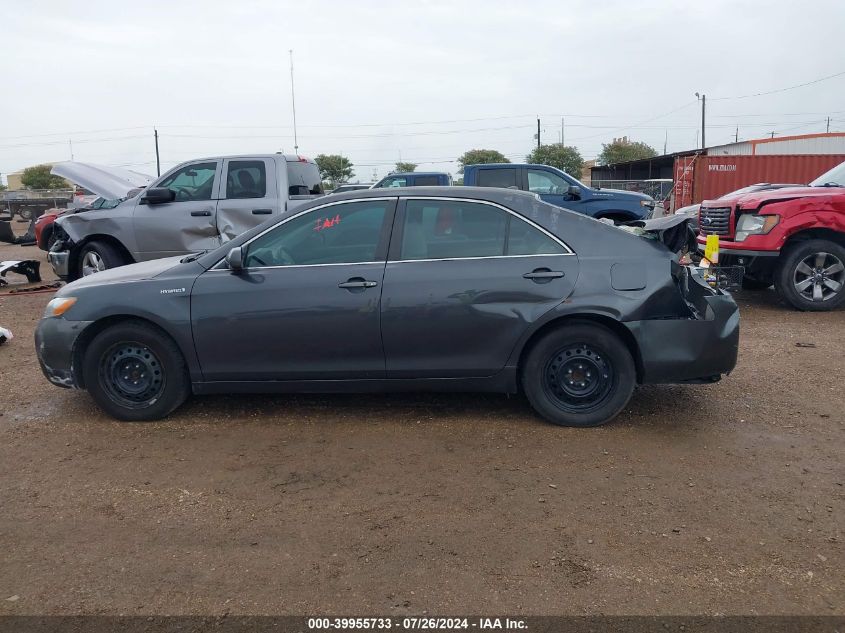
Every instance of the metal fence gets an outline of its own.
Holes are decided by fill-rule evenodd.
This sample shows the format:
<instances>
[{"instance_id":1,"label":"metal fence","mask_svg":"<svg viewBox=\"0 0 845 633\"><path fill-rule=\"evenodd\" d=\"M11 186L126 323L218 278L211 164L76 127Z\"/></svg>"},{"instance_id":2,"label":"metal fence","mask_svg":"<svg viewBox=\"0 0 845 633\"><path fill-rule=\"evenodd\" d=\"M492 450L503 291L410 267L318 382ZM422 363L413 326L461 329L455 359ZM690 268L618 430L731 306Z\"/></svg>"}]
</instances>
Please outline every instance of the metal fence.
<instances>
[{"instance_id":1,"label":"metal fence","mask_svg":"<svg viewBox=\"0 0 845 633\"><path fill-rule=\"evenodd\" d=\"M642 193L650 196L656 200L661 202L670 196L673 186L673 181L670 179L652 179L650 180L592 180L590 185L594 188L618 189Z\"/></svg>"},{"instance_id":2,"label":"metal fence","mask_svg":"<svg viewBox=\"0 0 845 633\"><path fill-rule=\"evenodd\" d=\"M63 189L61 190L14 190L0 191L0 201L35 200L45 200L54 199L67 200L72 199L74 192L70 189Z\"/></svg>"}]
</instances>

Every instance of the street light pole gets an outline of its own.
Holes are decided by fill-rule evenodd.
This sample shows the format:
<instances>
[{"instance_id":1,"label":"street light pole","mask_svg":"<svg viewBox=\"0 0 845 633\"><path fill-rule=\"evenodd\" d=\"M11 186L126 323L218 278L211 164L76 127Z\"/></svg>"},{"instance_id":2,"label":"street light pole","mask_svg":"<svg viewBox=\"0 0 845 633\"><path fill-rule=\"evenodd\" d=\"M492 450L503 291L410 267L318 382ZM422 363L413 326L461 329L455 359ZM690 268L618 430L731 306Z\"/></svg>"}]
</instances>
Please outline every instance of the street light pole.
<instances>
[{"instance_id":1,"label":"street light pole","mask_svg":"<svg viewBox=\"0 0 845 633\"><path fill-rule=\"evenodd\" d=\"M294 86L293 50L289 48L290 62L291 95L292 101L293 129L294 133L294 145L295 153L298 153L298 146L296 122L295 97Z\"/></svg>"}]
</instances>

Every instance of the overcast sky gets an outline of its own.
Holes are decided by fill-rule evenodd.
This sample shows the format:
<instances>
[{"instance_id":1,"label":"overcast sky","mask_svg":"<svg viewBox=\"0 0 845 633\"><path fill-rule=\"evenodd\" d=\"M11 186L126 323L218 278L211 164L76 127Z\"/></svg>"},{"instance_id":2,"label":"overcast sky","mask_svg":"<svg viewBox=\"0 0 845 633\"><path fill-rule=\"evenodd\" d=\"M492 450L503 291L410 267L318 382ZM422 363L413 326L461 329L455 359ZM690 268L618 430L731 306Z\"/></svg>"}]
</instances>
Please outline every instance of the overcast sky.
<instances>
[{"instance_id":1,"label":"overcast sky","mask_svg":"<svg viewBox=\"0 0 845 633\"><path fill-rule=\"evenodd\" d=\"M496 149L518 162L533 148L537 116L541 117L543 142L558 142L564 115L566 144L576 145L586 160L594 158L615 135L645 141L662 152L666 135L669 152L695 147L701 112L694 92L707 94L707 145L731 141L738 125L740 139L824 131L828 115L832 130L845 130L845 75L760 97L734 98L786 88L845 71L845 3L838 1L685 2L659 1L461 1L421 0L411 3L321 1L132 2L85 0L76 2L26 2L3 10L0 173L6 173L40 162L66 160L73 158L155 174L153 126L159 129L162 170L189 158L222 154L294 151L288 50L293 48L299 154L344 153L355 163L356 178L365 181L386 174L398 159L419 163L421 168L456 172L455 158L472 147Z\"/></svg>"}]
</instances>

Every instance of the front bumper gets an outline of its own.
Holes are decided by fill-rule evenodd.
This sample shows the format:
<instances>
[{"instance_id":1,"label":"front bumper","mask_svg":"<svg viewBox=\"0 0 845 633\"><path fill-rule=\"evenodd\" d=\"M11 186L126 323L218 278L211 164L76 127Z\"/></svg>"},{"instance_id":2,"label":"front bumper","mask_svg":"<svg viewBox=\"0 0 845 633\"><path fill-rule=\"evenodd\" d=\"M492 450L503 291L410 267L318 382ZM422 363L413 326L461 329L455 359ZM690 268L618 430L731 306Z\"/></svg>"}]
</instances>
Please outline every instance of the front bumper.
<instances>
[{"instance_id":1,"label":"front bumper","mask_svg":"<svg viewBox=\"0 0 845 633\"><path fill-rule=\"evenodd\" d=\"M642 383L664 383L713 382L733 370L737 362L739 335L739 309L730 294L710 288L696 273L688 278L687 300L695 314L692 318L645 320L626 323L637 343L640 351Z\"/></svg>"},{"instance_id":2,"label":"front bumper","mask_svg":"<svg viewBox=\"0 0 845 633\"><path fill-rule=\"evenodd\" d=\"M47 258L57 276L62 279L67 279L69 270L70 251L56 251L50 250L47 255Z\"/></svg>"},{"instance_id":3,"label":"front bumper","mask_svg":"<svg viewBox=\"0 0 845 633\"><path fill-rule=\"evenodd\" d=\"M76 378L76 369L74 365L74 348L79 335L92 321L70 321L60 317L42 318L37 327L35 334L35 344L37 356L42 371L49 381L55 385L66 388L79 388Z\"/></svg>"}]
</instances>

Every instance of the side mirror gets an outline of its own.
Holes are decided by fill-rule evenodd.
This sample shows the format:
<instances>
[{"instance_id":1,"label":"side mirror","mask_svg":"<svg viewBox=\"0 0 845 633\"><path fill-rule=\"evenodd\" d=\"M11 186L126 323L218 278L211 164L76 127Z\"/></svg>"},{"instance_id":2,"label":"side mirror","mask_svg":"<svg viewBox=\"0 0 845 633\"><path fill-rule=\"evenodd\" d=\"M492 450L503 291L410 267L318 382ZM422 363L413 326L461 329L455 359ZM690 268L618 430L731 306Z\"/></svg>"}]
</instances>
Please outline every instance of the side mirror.
<instances>
[{"instance_id":1,"label":"side mirror","mask_svg":"<svg viewBox=\"0 0 845 633\"><path fill-rule=\"evenodd\" d=\"M572 196L576 198L580 198L581 196L581 189L579 186L575 185L570 185L568 188L567 193Z\"/></svg>"},{"instance_id":2,"label":"side mirror","mask_svg":"<svg viewBox=\"0 0 845 633\"><path fill-rule=\"evenodd\" d=\"M244 270L243 261L243 248L239 246L237 247L233 247L228 253L225 258L230 270L235 273L241 272Z\"/></svg>"},{"instance_id":3,"label":"side mirror","mask_svg":"<svg viewBox=\"0 0 845 633\"><path fill-rule=\"evenodd\" d=\"M176 192L166 187L153 187L145 190L140 202L152 205L173 202L176 196Z\"/></svg>"}]
</instances>

